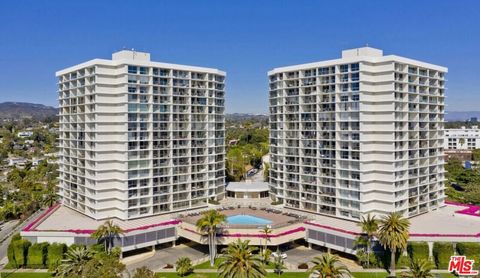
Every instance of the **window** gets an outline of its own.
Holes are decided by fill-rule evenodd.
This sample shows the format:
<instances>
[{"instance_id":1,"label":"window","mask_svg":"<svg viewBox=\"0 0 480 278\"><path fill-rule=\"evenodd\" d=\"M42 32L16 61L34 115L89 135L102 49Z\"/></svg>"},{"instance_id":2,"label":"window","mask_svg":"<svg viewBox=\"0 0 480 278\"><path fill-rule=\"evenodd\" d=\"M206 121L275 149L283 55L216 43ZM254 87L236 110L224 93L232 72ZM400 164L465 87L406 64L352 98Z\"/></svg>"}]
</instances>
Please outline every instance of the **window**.
<instances>
[{"instance_id":1,"label":"window","mask_svg":"<svg viewBox=\"0 0 480 278\"><path fill-rule=\"evenodd\" d=\"M359 63L353 63L355 64L351 64L351 71L359 71Z\"/></svg>"},{"instance_id":2,"label":"window","mask_svg":"<svg viewBox=\"0 0 480 278\"><path fill-rule=\"evenodd\" d=\"M359 79L359 73L358 72L356 73L352 73L351 76L351 80L354 81L358 81Z\"/></svg>"},{"instance_id":3,"label":"window","mask_svg":"<svg viewBox=\"0 0 480 278\"><path fill-rule=\"evenodd\" d=\"M342 72L348 72L348 70L349 66L347 65L340 65L340 72L344 73Z\"/></svg>"},{"instance_id":4,"label":"window","mask_svg":"<svg viewBox=\"0 0 480 278\"><path fill-rule=\"evenodd\" d=\"M128 73L136 74L137 72L137 67L135 66L128 66Z\"/></svg>"},{"instance_id":5,"label":"window","mask_svg":"<svg viewBox=\"0 0 480 278\"><path fill-rule=\"evenodd\" d=\"M142 74L147 74L148 69L145 67L140 67L139 69L139 73Z\"/></svg>"},{"instance_id":6,"label":"window","mask_svg":"<svg viewBox=\"0 0 480 278\"><path fill-rule=\"evenodd\" d=\"M352 101L359 101L359 97L360 98L358 94L354 95L352 95Z\"/></svg>"},{"instance_id":7,"label":"window","mask_svg":"<svg viewBox=\"0 0 480 278\"><path fill-rule=\"evenodd\" d=\"M341 84L341 91L345 92L348 91L348 84Z\"/></svg>"},{"instance_id":8,"label":"window","mask_svg":"<svg viewBox=\"0 0 480 278\"><path fill-rule=\"evenodd\" d=\"M341 101L344 102L348 101L348 95L342 95L341 97Z\"/></svg>"},{"instance_id":9,"label":"window","mask_svg":"<svg viewBox=\"0 0 480 278\"><path fill-rule=\"evenodd\" d=\"M359 91L359 83L352 83L351 86L351 90L354 91Z\"/></svg>"},{"instance_id":10,"label":"window","mask_svg":"<svg viewBox=\"0 0 480 278\"><path fill-rule=\"evenodd\" d=\"M136 92L136 88L134 87L128 87L128 92L131 93L135 93Z\"/></svg>"}]
</instances>

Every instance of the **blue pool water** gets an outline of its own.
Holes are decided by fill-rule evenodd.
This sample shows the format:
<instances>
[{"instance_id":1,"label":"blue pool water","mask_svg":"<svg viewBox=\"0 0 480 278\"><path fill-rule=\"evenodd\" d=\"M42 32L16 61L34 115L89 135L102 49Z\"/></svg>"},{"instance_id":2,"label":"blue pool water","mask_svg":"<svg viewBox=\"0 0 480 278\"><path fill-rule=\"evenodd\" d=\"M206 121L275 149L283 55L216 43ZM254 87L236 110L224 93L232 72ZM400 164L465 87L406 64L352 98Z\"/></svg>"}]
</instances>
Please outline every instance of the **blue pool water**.
<instances>
[{"instance_id":1,"label":"blue pool water","mask_svg":"<svg viewBox=\"0 0 480 278\"><path fill-rule=\"evenodd\" d=\"M272 222L270 220L254 216L248 215L233 215L235 216L231 216L227 217L227 222L228 224L237 225L262 225L271 224Z\"/></svg>"}]
</instances>

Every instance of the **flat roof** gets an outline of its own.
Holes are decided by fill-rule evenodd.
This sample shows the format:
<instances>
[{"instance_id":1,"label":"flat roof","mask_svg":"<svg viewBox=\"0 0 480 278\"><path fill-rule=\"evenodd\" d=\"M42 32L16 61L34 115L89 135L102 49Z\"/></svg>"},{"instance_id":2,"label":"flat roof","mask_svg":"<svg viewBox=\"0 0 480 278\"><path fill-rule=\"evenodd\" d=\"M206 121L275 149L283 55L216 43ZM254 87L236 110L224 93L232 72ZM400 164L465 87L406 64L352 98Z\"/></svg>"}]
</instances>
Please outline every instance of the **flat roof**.
<instances>
[{"instance_id":1,"label":"flat roof","mask_svg":"<svg viewBox=\"0 0 480 278\"><path fill-rule=\"evenodd\" d=\"M226 189L227 191L240 192L258 192L267 191L269 190L269 186L268 182L231 182L227 184Z\"/></svg>"},{"instance_id":2,"label":"flat roof","mask_svg":"<svg viewBox=\"0 0 480 278\"><path fill-rule=\"evenodd\" d=\"M81 233L90 233L94 231L108 219L98 220L93 219L63 205L56 205L40 216L22 231L55 231ZM178 224L178 220L174 219L172 214L164 214L125 221L115 218L111 219L114 223L127 232L158 226L169 224Z\"/></svg>"},{"instance_id":3,"label":"flat roof","mask_svg":"<svg viewBox=\"0 0 480 278\"><path fill-rule=\"evenodd\" d=\"M467 207L463 205L458 205L448 204L448 205L433 211L409 218L410 224L410 236L433 236L455 237L461 235L473 237L480 237L480 216L467 215L455 212L463 210ZM338 229L351 234L357 234L361 233L361 229L357 222L321 215L311 214L311 218L315 219L311 223L322 225L326 228Z\"/></svg>"}]
</instances>

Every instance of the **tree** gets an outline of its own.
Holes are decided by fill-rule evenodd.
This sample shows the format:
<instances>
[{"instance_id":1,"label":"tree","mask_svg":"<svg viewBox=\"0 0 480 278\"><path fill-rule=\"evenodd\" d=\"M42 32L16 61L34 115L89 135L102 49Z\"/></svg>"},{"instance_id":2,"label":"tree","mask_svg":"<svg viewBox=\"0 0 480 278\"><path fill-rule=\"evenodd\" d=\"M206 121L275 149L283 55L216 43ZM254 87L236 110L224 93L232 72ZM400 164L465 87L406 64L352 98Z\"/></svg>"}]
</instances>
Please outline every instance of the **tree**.
<instances>
[{"instance_id":1,"label":"tree","mask_svg":"<svg viewBox=\"0 0 480 278\"><path fill-rule=\"evenodd\" d=\"M103 242L105 246L105 252L110 253L112 248L114 247L114 239L119 238L120 234L123 234L123 230L117 225L114 224L112 220L108 220L110 221L107 221L103 224L99 226L95 232L91 235L93 238L97 239L99 243Z\"/></svg>"},{"instance_id":2,"label":"tree","mask_svg":"<svg viewBox=\"0 0 480 278\"><path fill-rule=\"evenodd\" d=\"M274 261L273 262L273 267L274 273L275 273L279 276L280 276L285 268L284 262L281 256L276 256Z\"/></svg>"},{"instance_id":3,"label":"tree","mask_svg":"<svg viewBox=\"0 0 480 278\"><path fill-rule=\"evenodd\" d=\"M263 255L264 253L264 258L269 258L265 256L265 254L267 249L268 241L270 241L270 234L271 234L273 230L272 230L270 225L265 225L260 231L265 237L265 242L264 247L262 251ZM267 260L264 260L265 263L267 263Z\"/></svg>"},{"instance_id":4,"label":"tree","mask_svg":"<svg viewBox=\"0 0 480 278\"><path fill-rule=\"evenodd\" d=\"M329 253L323 254L325 255L315 257L311 262L314 264L309 270L309 273L318 274L318 277L325 278L336 278L351 277L351 274L347 267L341 264L339 257L335 255Z\"/></svg>"},{"instance_id":5,"label":"tree","mask_svg":"<svg viewBox=\"0 0 480 278\"><path fill-rule=\"evenodd\" d=\"M155 273L151 270L149 269L145 266L143 266L143 267L135 269L134 276L133 274L132 278L153 278L155 277Z\"/></svg>"},{"instance_id":6,"label":"tree","mask_svg":"<svg viewBox=\"0 0 480 278\"><path fill-rule=\"evenodd\" d=\"M404 272L401 273L401 277L408 278L432 278L435 276L430 272L433 268L433 264L429 261L425 259L412 259L410 263L410 267L408 271Z\"/></svg>"},{"instance_id":7,"label":"tree","mask_svg":"<svg viewBox=\"0 0 480 278\"><path fill-rule=\"evenodd\" d=\"M52 207L57 201L58 197L53 188L50 192L49 190L43 197L43 198L42 202L45 207Z\"/></svg>"},{"instance_id":8,"label":"tree","mask_svg":"<svg viewBox=\"0 0 480 278\"><path fill-rule=\"evenodd\" d=\"M395 260L396 252L398 251L403 252L407 247L407 243L409 236L409 229L410 223L408 219L402 217L402 215L396 212L393 212L388 215L382 217L379 223L379 228L377 237L381 245L386 249L390 249L391 255L390 272L392 276L395 276Z\"/></svg>"},{"instance_id":9,"label":"tree","mask_svg":"<svg viewBox=\"0 0 480 278\"><path fill-rule=\"evenodd\" d=\"M266 271L260 255L254 255L254 253L258 251L258 248L253 246L249 246L249 240L243 241L239 239L237 241L229 244L223 251L221 256L222 260L218 269L220 278L260 278L266 276Z\"/></svg>"},{"instance_id":10,"label":"tree","mask_svg":"<svg viewBox=\"0 0 480 278\"><path fill-rule=\"evenodd\" d=\"M198 230L204 233L208 238L209 251L210 259L210 264L213 268L215 262L216 252L216 236L218 227L226 222L226 216L213 209L202 213L202 217L196 222L196 226Z\"/></svg>"},{"instance_id":11,"label":"tree","mask_svg":"<svg viewBox=\"0 0 480 278\"><path fill-rule=\"evenodd\" d=\"M362 231L365 235L366 239L367 251L367 269L369 266L371 249L371 245L374 237L377 232L378 228L378 223L377 219L369 214L366 218L363 215L360 224L358 225L361 227Z\"/></svg>"},{"instance_id":12,"label":"tree","mask_svg":"<svg viewBox=\"0 0 480 278\"><path fill-rule=\"evenodd\" d=\"M103 252L99 252L89 261L86 264L83 271L80 276L81 278L86 277L91 277L114 278L124 278L123 274L126 268L124 264L119 261L119 252L113 252L110 254Z\"/></svg>"},{"instance_id":13,"label":"tree","mask_svg":"<svg viewBox=\"0 0 480 278\"><path fill-rule=\"evenodd\" d=\"M66 255L66 259L62 261L61 265L56 269L55 273L55 277L60 277L64 278L75 277L75 275L81 274L83 272L88 261L92 259L94 254L89 250L86 249L84 245L79 247L74 247L67 251Z\"/></svg>"},{"instance_id":14,"label":"tree","mask_svg":"<svg viewBox=\"0 0 480 278\"><path fill-rule=\"evenodd\" d=\"M263 171L264 177L263 175L264 182L269 182L270 164L271 163L264 162L264 173Z\"/></svg>"},{"instance_id":15,"label":"tree","mask_svg":"<svg viewBox=\"0 0 480 278\"><path fill-rule=\"evenodd\" d=\"M191 273L193 270L191 259L187 257L179 257L175 264L176 266L176 271L178 275L182 277L187 275Z\"/></svg>"}]
</instances>

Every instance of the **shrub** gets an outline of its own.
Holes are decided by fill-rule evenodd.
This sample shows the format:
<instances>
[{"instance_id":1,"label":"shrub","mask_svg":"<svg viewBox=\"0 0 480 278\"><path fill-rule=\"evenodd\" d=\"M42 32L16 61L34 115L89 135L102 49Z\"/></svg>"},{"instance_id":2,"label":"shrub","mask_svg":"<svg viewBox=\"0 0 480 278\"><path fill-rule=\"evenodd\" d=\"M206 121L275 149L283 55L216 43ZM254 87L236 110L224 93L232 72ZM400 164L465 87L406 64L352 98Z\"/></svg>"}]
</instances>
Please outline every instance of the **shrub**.
<instances>
[{"instance_id":1,"label":"shrub","mask_svg":"<svg viewBox=\"0 0 480 278\"><path fill-rule=\"evenodd\" d=\"M18 268L26 266L28 250L31 244L28 240L24 239L20 239L12 242L13 250L14 262L14 266Z\"/></svg>"},{"instance_id":2,"label":"shrub","mask_svg":"<svg viewBox=\"0 0 480 278\"><path fill-rule=\"evenodd\" d=\"M191 259L187 257L180 257L176 262L176 271L178 275L178 276L182 277L187 275L190 274L193 270Z\"/></svg>"},{"instance_id":3,"label":"shrub","mask_svg":"<svg viewBox=\"0 0 480 278\"><path fill-rule=\"evenodd\" d=\"M429 248L427 243L425 242L409 242L407 247L407 251L411 259L416 259L421 260L423 259L428 260L429 258Z\"/></svg>"},{"instance_id":4,"label":"shrub","mask_svg":"<svg viewBox=\"0 0 480 278\"><path fill-rule=\"evenodd\" d=\"M411 258L410 257L405 255L400 255L402 256L397 257L396 266L398 269L405 268L409 267L410 265Z\"/></svg>"},{"instance_id":5,"label":"shrub","mask_svg":"<svg viewBox=\"0 0 480 278\"><path fill-rule=\"evenodd\" d=\"M433 251L434 261L437 269L447 269L450 259L451 256L454 255L454 251L452 243L448 242L442 243L444 242L435 242L433 246Z\"/></svg>"},{"instance_id":6,"label":"shrub","mask_svg":"<svg viewBox=\"0 0 480 278\"><path fill-rule=\"evenodd\" d=\"M44 268L46 263L47 252L48 248L48 243L36 243L32 245L31 245L29 249L28 248L27 262L27 266L30 268Z\"/></svg>"},{"instance_id":7,"label":"shrub","mask_svg":"<svg viewBox=\"0 0 480 278\"><path fill-rule=\"evenodd\" d=\"M60 264L64 254L67 250L67 246L64 244L54 243L48 246L47 258L46 265L47 263L49 269L52 270L54 269Z\"/></svg>"},{"instance_id":8,"label":"shrub","mask_svg":"<svg viewBox=\"0 0 480 278\"><path fill-rule=\"evenodd\" d=\"M456 245L458 254L461 255L466 256L468 260L469 259L473 260L477 262L480 260L480 244L478 243L457 243Z\"/></svg>"},{"instance_id":9,"label":"shrub","mask_svg":"<svg viewBox=\"0 0 480 278\"><path fill-rule=\"evenodd\" d=\"M298 269L308 269L309 268L307 263L301 263L298 265Z\"/></svg>"},{"instance_id":10,"label":"shrub","mask_svg":"<svg viewBox=\"0 0 480 278\"><path fill-rule=\"evenodd\" d=\"M20 234L21 233L15 233L12 237L11 241L15 241L23 239L22 238Z\"/></svg>"},{"instance_id":11,"label":"shrub","mask_svg":"<svg viewBox=\"0 0 480 278\"><path fill-rule=\"evenodd\" d=\"M271 205L279 205L283 204L283 202L279 200L277 201L273 201L272 200Z\"/></svg>"},{"instance_id":12,"label":"shrub","mask_svg":"<svg viewBox=\"0 0 480 278\"><path fill-rule=\"evenodd\" d=\"M208 203L211 204L215 205L219 205L221 203L219 201L212 199L208 199Z\"/></svg>"}]
</instances>

